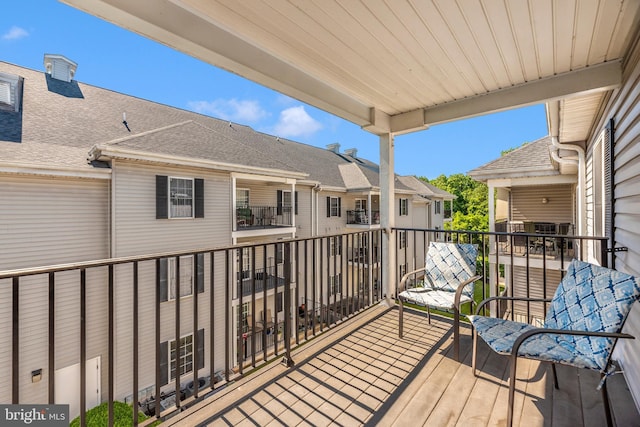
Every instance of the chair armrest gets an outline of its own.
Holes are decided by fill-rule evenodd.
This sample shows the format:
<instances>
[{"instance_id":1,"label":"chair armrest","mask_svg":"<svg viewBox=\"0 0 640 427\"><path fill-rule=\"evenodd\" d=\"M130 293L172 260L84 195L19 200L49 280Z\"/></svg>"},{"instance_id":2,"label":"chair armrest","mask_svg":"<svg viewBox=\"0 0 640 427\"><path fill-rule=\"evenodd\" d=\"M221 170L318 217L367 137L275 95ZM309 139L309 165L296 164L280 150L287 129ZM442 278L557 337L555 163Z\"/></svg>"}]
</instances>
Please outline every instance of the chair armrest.
<instances>
[{"instance_id":1,"label":"chair armrest","mask_svg":"<svg viewBox=\"0 0 640 427\"><path fill-rule=\"evenodd\" d=\"M406 282L410 276L417 275L417 273L424 272L426 268L422 268L407 273L403 276L401 280L397 290L398 294L406 289Z\"/></svg>"},{"instance_id":2,"label":"chair armrest","mask_svg":"<svg viewBox=\"0 0 640 427\"><path fill-rule=\"evenodd\" d=\"M478 280L482 279L483 275L477 275L472 277L458 285L458 286L455 293L454 300L454 306L459 309L460 304L460 300L462 292L466 286ZM473 302L473 297L472 299L472 304Z\"/></svg>"},{"instance_id":3,"label":"chair armrest","mask_svg":"<svg viewBox=\"0 0 640 427\"><path fill-rule=\"evenodd\" d=\"M512 300L519 301L540 302L550 302L553 300L550 298L544 298L546 299L538 298L519 297L499 296L495 296L487 298L479 303L476 309L475 315L477 315L482 307L488 303L495 300Z\"/></svg>"},{"instance_id":4,"label":"chair armrest","mask_svg":"<svg viewBox=\"0 0 640 427\"><path fill-rule=\"evenodd\" d=\"M513 345L511 354L514 358L523 342L532 336L542 334L567 335L604 337L607 338L612 338L635 339L635 337L629 334L624 333L589 331L570 330L558 329L537 328L530 330L523 333L517 338Z\"/></svg>"}]
</instances>

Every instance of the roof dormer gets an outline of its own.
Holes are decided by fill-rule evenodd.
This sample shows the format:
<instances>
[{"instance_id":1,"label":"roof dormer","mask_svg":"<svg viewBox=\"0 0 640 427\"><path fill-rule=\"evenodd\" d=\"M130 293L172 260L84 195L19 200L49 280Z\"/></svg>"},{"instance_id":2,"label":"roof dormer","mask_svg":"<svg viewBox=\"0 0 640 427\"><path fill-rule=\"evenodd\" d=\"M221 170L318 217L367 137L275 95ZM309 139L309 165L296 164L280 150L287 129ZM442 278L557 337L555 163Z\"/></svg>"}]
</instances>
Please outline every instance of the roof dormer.
<instances>
[{"instance_id":1,"label":"roof dormer","mask_svg":"<svg viewBox=\"0 0 640 427\"><path fill-rule=\"evenodd\" d=\"M44 54L44 65L46 73L55 79L67 82L70 82L73 78L78 64L61 55L53 54Z\"/></svg>"},{"instance_id":2,"label":"roof dormer","mask_svg":"<svg viewBox=\"0 0 640 427\"><path fill-rule=\"evenodd\" d=\"M9 111L19 111L20 105L21 90L20 77L10 74L0 72L0 110Z\"/></svg>"}]
</instances>

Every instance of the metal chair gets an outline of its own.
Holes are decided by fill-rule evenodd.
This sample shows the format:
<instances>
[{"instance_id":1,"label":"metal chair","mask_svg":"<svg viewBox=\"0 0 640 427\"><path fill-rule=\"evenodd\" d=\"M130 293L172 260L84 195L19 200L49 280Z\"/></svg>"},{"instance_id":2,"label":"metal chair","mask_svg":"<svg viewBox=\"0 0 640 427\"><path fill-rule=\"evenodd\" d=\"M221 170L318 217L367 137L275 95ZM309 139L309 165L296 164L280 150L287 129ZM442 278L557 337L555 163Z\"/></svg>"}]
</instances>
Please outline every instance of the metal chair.
<instances>
[{"instance_id":1,"label":"metal chair","mask_svg":"<svg viewBox=\"0 0 640 427\"><path fill-rule=\"evenodd\" d=\"M457 360L459 356L459 309L462 304L469 303L473 305L474 283L483 277L475 274L476 270L477 245L431 242L426 256L425 267L408 273L403 276L398 288L399 294L399 337L403 337L403 302L410 302L427 307L428 319L430 324L430 308L452 310L454 317L454 353ZM421 286L407 289L406 285L412 277L414 281L422 276Z\"/></svg>"},{"instance_id":2,"label":"metal chair","mask_svg":"<svg viewBox=\"0 0 640 427\"><path fill-rule=\"evenodd\" d=\"M507 426L512 426L516 376L517 357L551 362L554 376L554 386L558 388L555 363L600 371L602 377L600 384L608 426L613 426L605 380L616 371L610 358L618 338L635 338L630 335L621 332L632 306L640 297L640 280L627 274L573 259L570 264L552 299L542 299L499 296L486 299L478 305L475 315L468 317L473 326L473 349L472 368L475 376L478 337L482 338L496 354L510 355L511 366L509 392ZM492 317L477 315L484 305L494 300L518 300L550 303L543 327Z\"/></svg>"}]
</instances>

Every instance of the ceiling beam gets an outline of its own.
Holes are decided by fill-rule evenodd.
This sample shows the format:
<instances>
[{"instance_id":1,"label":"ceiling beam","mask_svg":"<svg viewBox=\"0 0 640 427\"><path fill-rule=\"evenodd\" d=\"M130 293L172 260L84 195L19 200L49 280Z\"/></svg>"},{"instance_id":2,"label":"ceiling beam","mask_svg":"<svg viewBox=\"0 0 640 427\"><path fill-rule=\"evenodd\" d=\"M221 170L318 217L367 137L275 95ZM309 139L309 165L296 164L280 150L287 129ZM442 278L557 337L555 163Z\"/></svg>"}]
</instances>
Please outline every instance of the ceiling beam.
<instances>
[{"instance_id":1,"label":"ceiling beam","mask_svg":"<svg viewBox=\"0 0 640 427\"><path fill-rule=\"evenodd\" d=\"M546 78L495 91L482 95L424 109L424 124L429 125L438 124L481 115L573 96L583 95L594 92L611 90L619 86L622 80L622 68L620 60L609 62Z\"/></svg>"},{"instance_id":2,"label":"ceiling beam","mask_svg":"<svg viewBox=\"0 0 640 427\"><path fill-rule=\"evenodd\" d=\"M371 121L371 107L275 56L275 55L247 42L243 39L182 4L169 0L60 0L67 4L209 63L348 120L360 126L372 126L376 134L379 130Z\"/></svg>"}]
</instances>

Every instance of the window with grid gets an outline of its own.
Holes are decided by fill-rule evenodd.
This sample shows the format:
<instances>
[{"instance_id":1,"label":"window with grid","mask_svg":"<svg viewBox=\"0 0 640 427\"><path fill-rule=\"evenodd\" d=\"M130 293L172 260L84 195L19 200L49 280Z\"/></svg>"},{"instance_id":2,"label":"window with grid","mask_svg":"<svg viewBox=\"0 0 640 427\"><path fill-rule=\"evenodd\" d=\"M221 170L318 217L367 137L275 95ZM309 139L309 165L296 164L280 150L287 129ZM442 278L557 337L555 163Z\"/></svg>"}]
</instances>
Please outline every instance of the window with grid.
<instances>
[{"instance_id":1,"label":"window with grid","mask_svg":"<svg viewBox=\"0 0 640 427\"><path fill-rule=\"evenodd\" d=\"M436 200L435 202L434 200L434 213L436 214L440 214L441 212L441 201Z\"/></svg>"},{"instance_id":2,"label":"window with grid","mask_svg":"<svg viewBox=\"0 0 640 427\"><path fill-rule=\"evenodd\" d=\"M336 216L340 216L339 213L339 198L337 197L330 197L330 215L331 217Z\"/></svg>"},{"instance_id":3,"label":"window with grid","mask_svg":"<svg viewBox=\"0 0 640 427\"><path fill-rule=\"evenodd\" d=\"M249 202L250 190L248 189L237 188L236 191L236 208L248 208L249 206Z\"/></svg>"},{"instance_id":4,"label":"window with grid","mask_svg":"<svg viewBox=\"0 0 640 427\"><path fill-rule=\"evenodd\" d=\"M336 236L337 237L332 237L329 239L330 245L330 256L340 256L341 254L341 247L342 245L341 238Z\"/></svg>"},{"instance_id":5,"label":"window with grid","mask_svg":"<svg viewBox=\"0 0 640 427\"><path fill-rule=\"evenodd\" d=\"M169 213L170 218L193 218L193 179L183 178L179 178L169 177L169 202L170 206Z\"/></svg>"},{"instance_id":6,"label":"window with grid","mask_svg":"<svg viewBox=\"0 0 640 427\"><path fill-rule=\"evenodd\" d=\"M179 273L180 283L180 297L184 297L193 294L193 256L182 256L180 259L180 269ZM177 271L176 258L169 258L169 292L168 296L169 300L176 299L177 291L176 293L177 281Z\"/></svg>"},{"instance_id":7,"label":"window with grid","mask_svg":"<svg viewBox=\"0 0 640 427\"><path fill-rule=\"evenodd\" d=\"M241 279L247 279L251 277L252 258L251 257L251 248L243 248L237 250L237 270Z\"/></svg>"},{"instance_id":8,"label":"window with grid","mask_svg":"<svg viewBox=\"0 0 640 427\"><path fill-rule=\"evenodd\" d=\"M403 198L401 199L400 200L400 211L399 215L401 216L405 216L408 215L408 200L407 198Z\"/></svg>"},{"instance_id":9,"label":"window with grid","mask_svg":"<svg viewBox=\"0 0 640 427\"><path fill-rule=\"evenodd\" d=\"M403 249L406 248L406 231L399 231L398 234L398 241L399 249Z\"/></svg>"},{"instance_id":10,"label":"window with grid","mask_svg":"<svg viewBox=\"0 0 640 427\"><path fill-rule=\"evenodd\" d=\"M175 340L170 342L170 378L175 380L177 369L181 376L190 372L193 370L193 335L187 335L187 336L180 338L178 345Z\"/></svg>"},{"instance_id":11,"label":"window with grid","mask_svg":"<svg viewBox=\"0 0 640 427\"><path fill-rule=\"evenodd\" d=\"M333 296L339 294L341 289L340 290L341 284L341 273L338 273L338 274L330 276L329 289L329 296Z\"/></svg>"}]
</instances>

